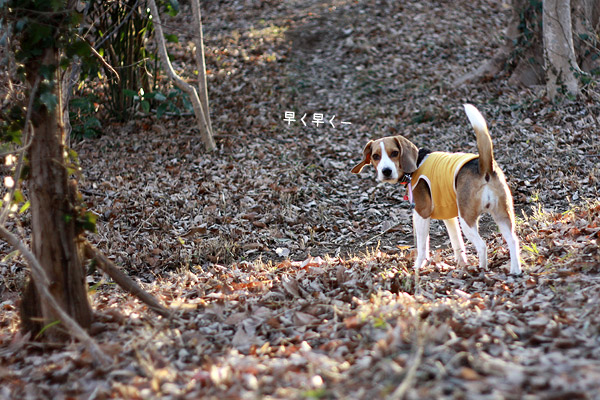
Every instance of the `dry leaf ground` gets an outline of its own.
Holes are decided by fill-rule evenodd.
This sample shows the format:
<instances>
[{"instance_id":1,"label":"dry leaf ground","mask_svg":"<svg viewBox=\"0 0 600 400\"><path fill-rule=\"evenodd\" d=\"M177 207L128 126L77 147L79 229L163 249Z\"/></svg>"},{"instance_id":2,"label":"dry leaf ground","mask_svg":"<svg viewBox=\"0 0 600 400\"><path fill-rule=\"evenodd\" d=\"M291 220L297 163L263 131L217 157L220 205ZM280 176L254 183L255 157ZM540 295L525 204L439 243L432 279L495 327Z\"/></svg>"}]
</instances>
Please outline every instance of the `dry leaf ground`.
<instances>
[{"instance_id":1,"label":"dry leaf ground","mask_svg":"<svg viewBox=\"0 0 600 400\"><path fill-rule=\"evenodd\" d=\"M111 369L99 369L78 343L61 346L35 344L18 333L18 295L25 271L21 258L10 256L1 263L0 398L357 398L600 398L600 253L598 247L600 227L598 122L600 92L587 86L581 99L552 104L543 98L543 88L513 89L501 80L453 88L452 81L490 57L501 41L508 12L499 2L381 1L211 1L204 12L211 109L219 149L206 155L191 118L145 119L107 126L103 137L74 144L82 162L82 193L99 217L98 234L89 236L115 262L173 309L173 319L160 318L95 272L90 273L91 298L98 317L91 332L115 363ZM368 138L401 133L420 146L449 151L475 151L475 138L461 109L464 102L476 104L488 120L498 161L506 173L515 198L525 275L518 278L508 276L508 251L495 226L486 218L481 223L490 254L490 270L455 269L442 224L432 224L433 262L414 277L410 214L400 188L376 183L371 170L359 176L349 174ZM170 49L180 73L193 78L193 58L188 41L188 10L184 7L181 15L165 23L181 40ZM305 112L308 124L283 122L285 111L294 111L297 121ZM315 112L334 120L317 127L310 122ZM26 214L17 225L27 229Z\"/></svg>"}]
</instances>

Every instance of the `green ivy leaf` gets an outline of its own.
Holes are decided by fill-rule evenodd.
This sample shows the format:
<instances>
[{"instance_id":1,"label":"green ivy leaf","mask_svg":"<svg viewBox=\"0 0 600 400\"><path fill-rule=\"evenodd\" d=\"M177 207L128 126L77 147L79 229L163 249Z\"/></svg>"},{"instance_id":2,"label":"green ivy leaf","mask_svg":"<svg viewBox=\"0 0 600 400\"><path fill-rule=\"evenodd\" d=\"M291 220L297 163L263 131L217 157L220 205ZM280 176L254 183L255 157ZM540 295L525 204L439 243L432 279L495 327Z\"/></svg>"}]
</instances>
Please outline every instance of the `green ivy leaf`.
<instances>
[{"instance_id":1,"label":"green ivy leaf","mask_svg":"<svg viewBox=\"0 0 600 400\"><path fill-rule=\"evenodd\" d=\"M35 23L28 27L28 31L30 34L28 46L33 46L42 40L51 37L52 32L52 28L50 25L46 25Z\"/></svg>"},{"instance_id":2,"label":"green ivy leaf","mask_svg":"<svg viewBox=\"0 0 600 400\"><path fill-rule=\"evenodd\" d=\"M72 26L76 26L82 23L84 18L83 19L83 14L78 12L72 12L70 18L70 23Z\"/></svg>"},{"instance_id":3,"label":"green ivy leaf","mask_svg":"<svg viewBox=\"0 0 600 400\"><path fill-rule=\"evenodd\" d=\"M51 82L54 78L55 68L55 66L51 65L41 65L39 71L40 75L45 79Z\"/></svg>"},{"instance_id":4,"label":"green ivy leaf","mask_svg":"<svg viewBox=\"0 0 600 400\"><path fill-rule=\"evenodd\" d=\"M82 40L76 40L68 47L67 52L67 57L71 58L75 55L79 56L80 57L86 57L90 55L91 51L90 47L88 43Z\"/></svg>"},{"instance_id":5,"label":"green ivy leaf","mask_svg":"<svg viewBox=\"0 0 600 400\"><path fill-rule=\"evenodd\" d=\"M144 112L149 113L150 109L150 105L149 101L145 100L144 99L141 103L142 108Z\"/></svg>"},{"instance_id":6,"label":"green ivy leaf","mask_svg":"<svg viewBox=\"0 0 600 400\"><path fill-rule=\"evenodd\" d=\"M41 103L45 105L49 112L53 111L57 104L57 98L53 93L49 92L45 92L40 95L40 99Z\"/></svg>"},{"instance_id":7,"label":"green ivy leaf","mask_svg":"<svg viewBox=\"0 0 600 400\"><path fill-rule=\"evenodd\" d=\"M26 25L27 27L27 25L29 21L27 17L25 17L18 20L15 25L15 31L17 32L21 32Z\"/></svg>"},{"instance_id":8,"label":"green ivy leaf","mask_svg":"<svg viewBox=\"0 0 600 400\"><path fill-rule=\"evenodd\" d=\"M167 5L167 10L168 14L172 16L176 16L178 13L180 9L180 8L178 0L169 0L168 4Z\"/></svg>"},{"instance_id":9,"label":"green ivy leaf","mask_svg":"<svg viewBox=\"0 0 600 400\"><path fill-rule=\"evenodd\" d=\"M30 201L27 201L19 210L19 214L22 214L30 208Z\"/></svg>"},{"instance_id":10,"label":"green ivy leaf","mask_svg":"<svg viewBox=\"0 0 600 400\"><path fill-rule=\"evenodd\" d=\"M137 92L129 89L123 89L123 94L128 97L135 98L133 99L137 98Z\"/></svg>"},{"instance_id":11,"label":"green ivy leaf","mask_svg":"<svg viewBox=\"0 0 600 400\"><path fill-rule=\"evenodd\" d=\"M147 94L143 97L146 99L151 99L156 100L161 102L165 100L166 100L166 96L159 92L152 92Z\"/></svg>"},{"instance_id":12,"label":"green ivy leaf","mask_svg":"<svg viewBox=\"0 0 600 400\"><path fill-rule=\"evenodd\" d=\"M84 128L87 130L100 130L102 127L101 123L97 118L93 117L89 117L84 123Z\"/></svg>"},{"instance_id":13,"label":"green ivy leaf","mask_svg":"<svg viewBox=\"0 0 600 400\"><path fill-rule=\"evenodd\" d=\"M157 108L157 113L156 111L157 117L157 118L161 118L167 110L168 106L168 103L161 103Z\"/></svg>"},{"instance_id":14,"label":"green ivy leaf","mask_svg":"<svg viewBox=\"0 0 600 400\"><path fill-rule=\"evenodd\" d=\"M59 63L59 65L61 68L61 69L65 70L71 65L71 61L70 59L66 57L62 57Z\"/></svg>"},{"instance_id":15,"label":"green ivy leaf","mask_svg":"<svg viewBox=\"0 0 600 400\"><path fill-rule=\"evenodd\" d=\"M14 123L10 125L5 127L0 130L1 135L0 136L0 140L17 144L22 144L21 141L22 129Z\"/></svg>"},{"instance_id":16,"label":"green ivy leaf","mask_svg":"<svg viewBox=\"0 0 600 400\"><path fill-rule=\"evenodd\" d=\"M13 197L13 203L17 203L16 204L23 202L25 199L21 191L17 190L15 190Z\"/></svg>"},{"instance_id":17,"label":"green ivy leaf","mask_svg":"<svg viewBox=\"0 0 600 400\"><path fill-rule=\"evenodd\" d=\"M97 217L93 212L89 211L87 211L83 216L83 217L80 221L81 224L83 228L84 229L90 232L95 233L96 233L96 227Z\"/></svg>"},{"instance_id":18,"label":"green ivy leaf","mask_svg":"<svg viewBox=\"0 0 600 400\"><path fill-rule=\"evenodd\" d=\"M64 1L60 0L51 0L50 4L52 8L53 11L56 12L60 10L64 7Z\"/></svg>"},{"instance_id":19,"label":"green ivy leaf","mask_svg":"<svg viewBox=\"0 0 600 400\"><path fill-rule=\"evenodd\" d=\"M164 35L167 42L174 43L179 43L179 41L177 35L173 34L166 34Z\"/></svg>"}]
</instances>

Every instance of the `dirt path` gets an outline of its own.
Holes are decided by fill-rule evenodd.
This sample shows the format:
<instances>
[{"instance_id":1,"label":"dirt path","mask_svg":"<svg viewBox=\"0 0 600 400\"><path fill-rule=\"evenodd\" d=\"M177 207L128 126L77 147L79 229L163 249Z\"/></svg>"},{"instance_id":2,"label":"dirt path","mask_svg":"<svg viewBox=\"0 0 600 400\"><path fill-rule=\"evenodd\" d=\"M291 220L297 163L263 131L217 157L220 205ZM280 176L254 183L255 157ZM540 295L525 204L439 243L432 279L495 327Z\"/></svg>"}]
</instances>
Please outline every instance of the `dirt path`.
<instances>
[{"instance_id":1,"label":"dirt path","mask_svg":"<svg viewBox=\"0 0 600 400\"><path fill-rule=\"evenodd\" d=\"M181 254L149 263L141 259L146 250L122 255L133 268L176 268L182 265L261 259L281 260L276 251L292 259L304 259L309 253L315 256L359 254L375 247L394 252L400 246L412 246L411 222L401 187L375 183L371 168L357 176L348 172L360 159L362 147L370 138L401 133L420 146L443 151L475 151L475 138L461 109L464 102L476 103L488 120L495 145L495 156L507 175L519 215L531 215L533 208L561 212L595 197L599 187L595 119L599 113L598 106L575 103L564 104L559 110L535 99L536 93L511 91L499 82L454 89L450 82L492 54L498 40L489 32L502 30L503 13L494 2L473 5L464 1L447 10L434 3L324 4L314 2L297 8L292 2L250 7L214 6L207 11L207 58L214 71L210 79L213 112L220 150L207 158L184 120L113 127L103 140L82 144L79 149L90 182L113 188L107 211L102 198L92 198L101 214L111 214L100 230L110 236L114 223L133 233L142 250L147 242L168 248L183 248ZM432 229L434 247L448 246L443 224L435 223ZM487 234L497 231L488 218L482 220L482 231ZM323 114L325 122L334 119L317 126L311 122L315 113ZM177 236L184 236L194 244L190 249L180 245ZM485 28L473 22L492 14ZM296 122L284 122L286 111L294 112ZM192 60L182 39L181 57ZM122 157L123 149L137 158ZM299 120L305 115L306 126Z\"/></svg>"}]
</instances>

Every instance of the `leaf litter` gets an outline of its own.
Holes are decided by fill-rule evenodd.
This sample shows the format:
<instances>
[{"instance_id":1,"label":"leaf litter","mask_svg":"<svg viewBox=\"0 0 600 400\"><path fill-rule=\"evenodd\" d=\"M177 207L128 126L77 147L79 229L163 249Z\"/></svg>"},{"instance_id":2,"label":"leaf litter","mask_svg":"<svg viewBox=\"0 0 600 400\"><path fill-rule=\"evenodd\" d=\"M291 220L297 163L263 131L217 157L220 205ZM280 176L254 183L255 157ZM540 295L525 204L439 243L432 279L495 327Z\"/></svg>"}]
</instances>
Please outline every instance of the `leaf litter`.
<instances>
[{"instance_id":1,"label":"leaf litter","mask_svg":"<svg viewBox=\"0 0 600 400\"><path fill-rule=\"evenodd\" d=\"M556 398L593 398L600 388L600 299L598 127L598 88L587 88L581 100L552 104L543 98L543 88L513 89L500 80L454 88L450 82L493 55L509 12L495 1L457 2L450 7L436 2L341 2L222 1L205 5L204 17L211 109L219 150L206 155L190 118L144 119L106 126L103 138L74 143L83 167L82 192L91 209L99 215L98 232L89 239L173 311L172 319L158 317L95 271L88 276L96 319L90 331L115 364L108 370L99 369L81 345L36 344L18 332L18 295L25 270L18 256L1 262L0 398L46 398L521 398L530 396ZM411 218L401 188L376 183L372 173L349 174L368 139L402 133L419 146L448 151L476 151L475 139L460 108L463 102L475 103L487 118L495 146L495 157L505 172L515 198L525 275L517 278L508 275L509 253L494 224L484 218L480 224L489 249L489 270L480 272L473 257L468 268L456 268L443 224L432 223L432 263L414 276ZM181 37L169 49L182 75L194 79L186 5L181 14L164 22ZM311 122L314 112L353 124L315 127ZM298 120L306 112L308 125L284 123L284 111L294 111ZM28 226L26 214L18 224ZM2 243L3 256L11 251Z\"/></svg>"}]
</instances>

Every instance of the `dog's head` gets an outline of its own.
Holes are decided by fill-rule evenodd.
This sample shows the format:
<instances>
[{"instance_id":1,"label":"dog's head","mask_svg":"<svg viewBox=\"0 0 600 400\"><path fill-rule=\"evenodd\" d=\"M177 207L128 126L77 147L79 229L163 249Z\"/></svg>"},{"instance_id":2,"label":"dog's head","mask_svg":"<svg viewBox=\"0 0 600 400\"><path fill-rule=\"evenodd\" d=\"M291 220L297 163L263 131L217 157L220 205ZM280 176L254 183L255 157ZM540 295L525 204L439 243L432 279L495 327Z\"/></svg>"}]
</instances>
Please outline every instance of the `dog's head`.
<instances>
[{"instance_id":1,"label":"dog's head","mask_svg":"<svg viewBox=\"0 0 600 400\"><path fill-rule=\"evenodd\" d=\"M393 136L369 141L363 151L363 160L351 170L352 173L360 173L366 164L372 164L375 168L377 172L377 179L383 182L396 183L406 174L414 172L417 168L418 148L411 142L402 136Z\"/></svg>"}]
</instances>

